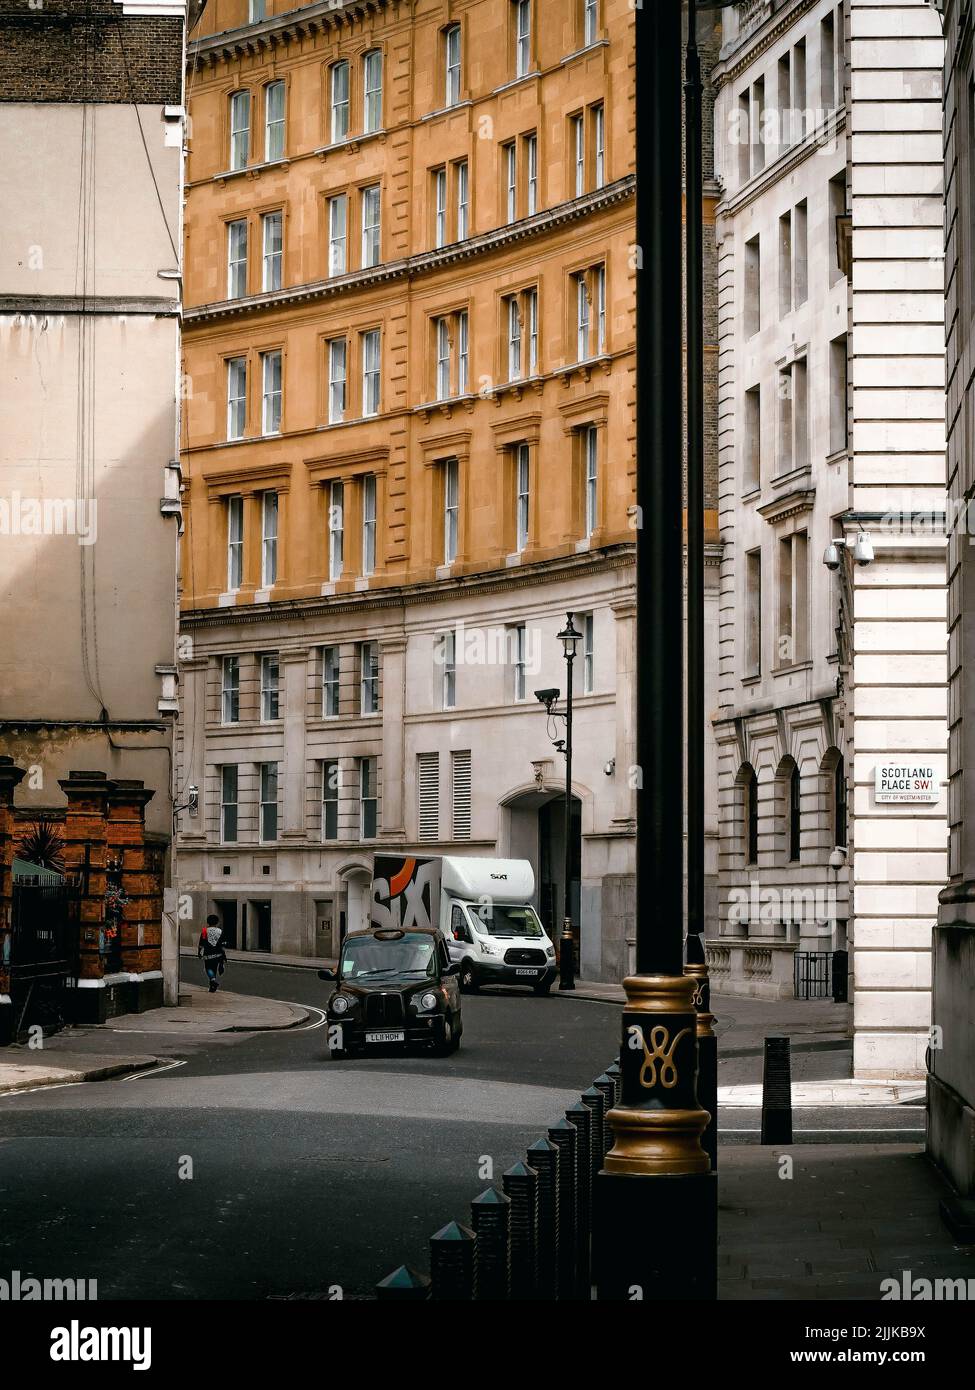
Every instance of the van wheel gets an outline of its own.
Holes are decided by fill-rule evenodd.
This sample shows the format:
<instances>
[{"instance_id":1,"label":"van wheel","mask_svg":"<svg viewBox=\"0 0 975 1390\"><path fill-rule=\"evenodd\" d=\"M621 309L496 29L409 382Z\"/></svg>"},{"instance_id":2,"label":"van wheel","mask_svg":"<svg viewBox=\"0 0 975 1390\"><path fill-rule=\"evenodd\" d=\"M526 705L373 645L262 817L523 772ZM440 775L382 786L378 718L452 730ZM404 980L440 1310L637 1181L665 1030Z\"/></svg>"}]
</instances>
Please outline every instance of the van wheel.
<instances>
[{"instance_id":1,"label":"van wheel","mask_svg":"<svg viewBox=\"0 0 975 1390\"><path fill-rule=\"evenodd\" d=\"M459 976L460 988L462 992L477 992L479 985L473 964L470 960L464 960L461 965Z\"/></svg>"}]
</instances>

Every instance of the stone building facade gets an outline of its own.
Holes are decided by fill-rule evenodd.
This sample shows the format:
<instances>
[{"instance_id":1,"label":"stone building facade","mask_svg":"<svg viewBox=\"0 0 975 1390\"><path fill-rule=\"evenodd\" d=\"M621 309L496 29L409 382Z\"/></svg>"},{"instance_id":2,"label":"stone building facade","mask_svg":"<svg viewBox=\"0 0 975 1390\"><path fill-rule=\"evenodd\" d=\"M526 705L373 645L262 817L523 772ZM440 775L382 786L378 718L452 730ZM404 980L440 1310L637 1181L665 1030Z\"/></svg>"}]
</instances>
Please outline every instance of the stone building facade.
<instances>
[{"instance_id":1,"label":"stone building facade","mask_svg":"<svg viewBox=\"0 0 975 1390\"><path fill-rule=\"evenodd\" d=\"M794 992L795 953L849 949L857 1075L916 1075L922 1063L929 1007L930 934L945 840L944 799L928 806L878 803L873 789L877 766L894 761L928 765L940 782L945 757L943 540L930 525L930 511L943 502L943 318L934 291L941 163L937 144L940 54L937 17L922 0L878 8L852 0L742 4L726 16L726 41L717 73L718 170L725 194L718 210L719 292L721 296L722 644L718 740L721 817L720 924L711 950L716 981L747 994L788 996Z\"/></svg>"},{"instance_id":2,"label":"stone building facade","mask_svg":"<svg viewBox=\"0 0 975 1390\"><path fill-rule=\"evenodd\" d=\"M7 150L0 176L5 231L0 252L0 585L5 637L0 664L0 752L26 772L17 795L26 810L65 812L63 785L74 773L89 771L150 787L148 830L169 849L173 827L171 786L176 708L176 589L179 515L178 412L184 3L173 1L66 0L56 7L23 5L0 16L0 122ZM164 971L170 999L176 1000L176 902L170 901L164 961L116 980L102 972L99 987L110 991L140 982L142 1004L156 1001Z\"/></svg>"},{"instance_id":3,"label":"stone building facade","mask_svg":"<svg viewBox=\"0 0 975 1390\"><path fill-rule=\"evenodd\" d=\"M250 21L242 0L217 0L189 49L192 137L188 177L185 371L191 384L183 438L188 543L183 564L180 781L200 788L200 814L180 819L181 881L198 914L215 906L239 947L329 956L345 931L364 922L374 849L527 857L535 867L539 910L554 924L561 916L563 760L534 689L566 686L558 632L570 611L585 638L576 666L572 906L585 976L616 980L629 969L633 929L633 278L632 13L625 0L315 5Z\"/></svg>"},{"instance_id":4,"label":"stone building facade","mask_svg":"<svg viewBox=\"0 0 975 1390\"><path fill-rule=\"evenodd\" d=\"M948 0L945 5L944 132L945 170L945 315L947 334L947 401L949 634L948 653L950 742L948 761L949 847L947 883L941 894L938 925L934 932L933 1019L928 1084L928 1150L962 1197L975 1197L975 794L975 764L972 665L975 562L972 551L975 487L972 453L975 399L975 232L970 211L975 190L975 33L971 6Z\"/></svg>"}]
</instances>

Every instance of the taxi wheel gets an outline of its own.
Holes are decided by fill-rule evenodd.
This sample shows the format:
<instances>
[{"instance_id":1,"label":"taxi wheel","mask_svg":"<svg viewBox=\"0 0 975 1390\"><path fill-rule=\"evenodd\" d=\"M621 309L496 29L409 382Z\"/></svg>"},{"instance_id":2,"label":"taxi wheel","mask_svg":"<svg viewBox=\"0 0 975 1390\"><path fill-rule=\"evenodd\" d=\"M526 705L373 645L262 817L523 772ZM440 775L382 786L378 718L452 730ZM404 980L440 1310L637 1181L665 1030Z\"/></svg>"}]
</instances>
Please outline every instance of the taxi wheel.
<instances>
[{"instance_id":1,"label":"taxi wheel","mask_svg":"<svg viewBox=\"0 0 975 1390\"><path fill-rule=\"evenodd\" d=\"M477 992L479 985L475 973L473 963L469 960L462 961L459 977L460 988L462 992Z\"/></svg>"},{"instance_id":2,"label":"taxi wheel","mask_svg":"<svg viewBox=\"0 0 975 1390\"><path fill-rule=\"evenodd\" d=\"M449 1017L444 1018L443 1039L434 1049L437 1056L446 1056L456 1051L460 1041L459 1035L455 1033L453 1026Z\"/></svg>"}]
</instances>

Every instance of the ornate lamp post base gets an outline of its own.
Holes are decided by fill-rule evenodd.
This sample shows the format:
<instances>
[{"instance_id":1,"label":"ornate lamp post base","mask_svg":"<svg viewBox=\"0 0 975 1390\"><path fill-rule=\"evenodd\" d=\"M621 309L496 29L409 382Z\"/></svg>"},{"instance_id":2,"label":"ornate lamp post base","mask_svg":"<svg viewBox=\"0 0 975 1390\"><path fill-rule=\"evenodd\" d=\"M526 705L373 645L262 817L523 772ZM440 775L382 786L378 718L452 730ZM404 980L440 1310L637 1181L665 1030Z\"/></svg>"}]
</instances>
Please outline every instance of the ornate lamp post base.
<instances>
[{"instance_id":1,"label":"ornate lamp post base","mask_svg":"<svg viewBox=\"0 0 975 1390\"><path fill-rule=\"evenodd\" d=\"M559 941L559 991L569 991L575 989L575 950L571 918L565 918L563 924L562 932Z\"/></svg>"},{"instance_id":2,"label":"ornate lamp post base","mask_svg":"<svg viewBox=\"0 0 975 1390\"><path fill-rule=\"evenodd\" d=\"M713 1299L716 1295L717 1182L701 1140L711 1117L696 1101L697 1016L694 1004L696 981L689 976L639 975L624 980L623 1043L620 1060L622 1087L620 1103L606 1116L615 1140L594 1186L593 1275L599 1300L670 1299Z\"/></svg>"}]
</instances>

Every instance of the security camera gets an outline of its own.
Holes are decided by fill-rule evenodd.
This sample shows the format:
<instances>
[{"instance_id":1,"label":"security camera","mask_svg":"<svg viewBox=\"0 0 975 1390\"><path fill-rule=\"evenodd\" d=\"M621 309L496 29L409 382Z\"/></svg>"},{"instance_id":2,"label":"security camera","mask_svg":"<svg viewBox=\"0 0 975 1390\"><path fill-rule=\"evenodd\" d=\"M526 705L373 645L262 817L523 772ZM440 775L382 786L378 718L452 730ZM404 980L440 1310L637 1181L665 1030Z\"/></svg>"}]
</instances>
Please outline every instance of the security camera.
<instances>
[{"instance_id":1,"label":"security camera","mask_svg":"<svg viewBox=\"0 0 975 1390\"><path fill-rule=\"evenodd\" d=\"M603 769L605 776L612 776L615 771L616 761L615 757L611 757L605 764Z\"/></svg>"},{"instance_id":2,"label":"security camera","mask_svg":"<svg viewBox=\"0 0 975 1390\"><path fill-rule=\"evenodd\" d=\"M191 784L188 789L188 808L190 816L197 816L199 807L199 792L197 784Z\"/></svg>"},{"instance_id":3,"label":"security camera","mask_svg":"<svg viewBox=\"0 0 975 1390\"><path fill-rule=\"evenodd\" d=\"M558 699L561 691L557 688L545 688L543 689L535 690L534 694L537 700L548 707L555 703Z\"/></svg>"},{"instance_id":4,"label":"security camera","mask_svg":"<svg viewBox=\"0 0 975 1390\"><path fill-rule=\"evenodd\" d=\"M823 556L823 564L831 571L836 571L840 566L840 552L839 548L835 542L830 542L825 549Z\"/></svg>"},{"instance_id":5,"label":"security camera","mask_svg":"<svg viewBox=\"0 0 975 1390\"><path fill-rule=\"evenodd\" d=\"M863 566L870 564L874 558L874 551L871 540L866 533L861 531L858 535L853 549L854 559L857 564Z\"/></svg>"},{"instance_id":6,"label":"security camera","mask_svg":"<svg viewBox=\"0 0 975 1390\"><path fill-rule=\"evenodd\" d=\"M845 866L847 858L847 852L845 848L838 846L831 851L828 862L831 870L838 872Z\"/></svg>"}]
</instances>

